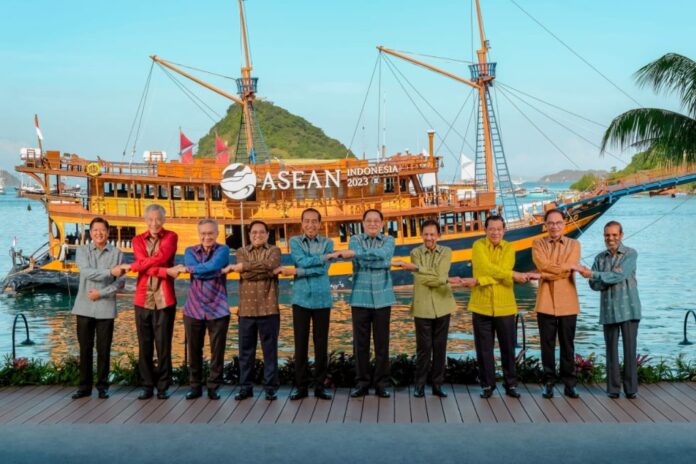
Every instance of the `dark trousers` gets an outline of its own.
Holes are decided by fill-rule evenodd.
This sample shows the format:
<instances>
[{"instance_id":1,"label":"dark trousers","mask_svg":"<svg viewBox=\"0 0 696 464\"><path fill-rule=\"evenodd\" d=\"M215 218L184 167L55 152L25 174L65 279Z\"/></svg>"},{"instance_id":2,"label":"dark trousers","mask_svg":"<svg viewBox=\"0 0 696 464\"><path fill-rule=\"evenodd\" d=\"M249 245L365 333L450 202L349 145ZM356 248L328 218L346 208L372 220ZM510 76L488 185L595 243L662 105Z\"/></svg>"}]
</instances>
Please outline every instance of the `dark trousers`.
<instances>
[{"instance_id":1,"label":"dark trousers","mask_svg":"<svg viewBox=\"0 0 696 464\"><path fill-rule=\"evenodd\" d=\"M516 338L515 315L498 317L487 316L472 312L475 345L479 370L480 383L483 388L496 387L496 369L494 351L495 336L497 336L499 347L505 388L516 387L515 348Z\"/></svg>"},{"instance_id":2,"label":"dark trousers","mask_svg":"<svg viewBox=\"0 0 696 464\"><path fill-rule=\"evenodd\" d=\"M313 380L315 387L323 386L326 378L328 361L328 336L330 320L330 308L316 309L309 309L293 304L293 326L295 345L295 381L297 387L304 388L309 387L308 353L310 322L313 327L312 331L315 357Z\"/></svg>"},{"instance_id":3,"label":"dark trousers","mask_svg":"<svg viewBox=\"0 0 696 464\"><path fill-rule=\"evenodd\" d=\"M278 366L278 359L277 355L280 324L280 314L257 317L239 317L239 350L240 372L240 388L251 392L253 385L253 375L257 345L257 339L260 338L264 361L264 372L263 383L266 391L276 391L279 385Z\"/></svg>"},{"instance_id":4,"label":"dark trousers","mask_svg":"<svg viewBox=\"0 0 696 464\"><path fill-rule=\"evenodd\" d=\"M93 353L96 334L97 362L97 381L96 386L98 390L106 390L109 386L108 378L110 369L110 357L114 326L114 319L99 319L77 315L76 320L77 336L80 348L80 375L79 390L89 392L92 390L93 382Z\"/></svg>"},{"instance_id":5,"label":"dark trousers","mask_svg":"<svg viewBox=\"0 0 696 464\"><path fill-rule=\"evenodd\" d=\"M421 318L415 317L416 349L415 386L423 386L426 384L429 372L431 373L431 381L433 386L439 386L444 383L444 379L446 363L446 355L448 331L450 322L450 315L432 319Z\"/></svg>"},{"instance_id":6,"label":"dark trousers","mask_svg":"<svg viewBox=\"0 0 696 464\"><path fill-rule=\"evenodd\" d=\"M613 324L607 324L603 325L606 348L607 393L620 393L621 389L621 381L619 369L618 350L618 340L620 332L623 343L624 366L623 375L623 387L626 394L636 394L638 389L637 368L637 361L636 357L637 349L637 337L639 320L631 320Z\"/></svg>"},{"instance_id":7,"label":"dark trousers","mask_svg":"<svg viewBox=\"0 0 696 464\"><path fill-rule=\"evenodd\" d=\"M541 355L544 374L544 383L551 384L556 383L555 352L556 337L558 337L560 356L560 379L567 388L575 387L577 383L574 343L576 328L577 315L562 316L558 317L542 313L537 313L537 318L541 350Z\"/></svg>"},{"instance_id":8,"label":"dark trousers","mask_svg":"<svg viewBox=\"0 0 696 464\"><path fill-rule=\"evenodd\" d=\"M207 380L207 388L214 391L221 386L223 382L224 354L225 350L227 333L231 316L228 315L217 319L209 320L201 320L184 316L184 325L186 334L189 366L189 377L191 389L200 391L202 387L203 363L203 350L206 331L208 332L211 356L209 376Z\"/></svg>"},{"instance_id":9,"label":"dark trousers","mask_svg":"<svg viewBox=\"0 0 696 464\"><path fill-rule=\"evenodd\" d=\"M372 384L378 388L387 388L389 384L389 343L391 307L387 307L374 309L370 308L352 307L353 343L354 354L356 362L356 386L368 388ZM374 374L370 372L370 341L374 336L375 364Z\"/></svg>"},{"instance_id":10,"label":"dark trousers","mask_svg":"<svg viewBox=\"0 0 696 464\"><path fill-rule=\"evenodd\" d=\"M163 392L167 390L171 383L172 373L171 349L174 323L176 314L176 306L172 305L163 309L153 310L135 306L135 316L139 347L139 358L138 362L142 385L144 389L152 391L155 385L158 391ZM157 353L158 366L155 370L153 358L155 349Z\"/></svg>"}]
</instances>

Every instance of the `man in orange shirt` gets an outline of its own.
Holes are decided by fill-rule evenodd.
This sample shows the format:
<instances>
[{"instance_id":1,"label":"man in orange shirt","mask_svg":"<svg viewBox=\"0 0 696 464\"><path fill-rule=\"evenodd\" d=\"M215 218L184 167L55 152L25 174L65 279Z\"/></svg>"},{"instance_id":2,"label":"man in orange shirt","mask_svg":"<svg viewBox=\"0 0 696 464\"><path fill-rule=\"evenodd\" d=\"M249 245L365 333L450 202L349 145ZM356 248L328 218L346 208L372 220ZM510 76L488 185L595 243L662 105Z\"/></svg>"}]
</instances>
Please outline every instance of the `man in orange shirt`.
<instances>
[{"instance_id":1,"label":"man in orange shirt","mask_svg":"<svg viewBox=\"0 0 696 464\"><path fill-rule=\"evenodd\" d=\"M564 391L565 396L575 399L579 396L575 387L577 383L574 344L577 316L579 312L579 304L573 269L578 265L580 258L580 242L563 235L566 224L564 211L552 209L545 213L545 221L548 235L534 240L532 247L532 258L541 276L537 295L536 308L545 385L542 395L546 399L554 397L554 385L557 378L555 364L555 343L558 334L560 353L560 377L565 386Z\"/></svg>"}]
</instances>

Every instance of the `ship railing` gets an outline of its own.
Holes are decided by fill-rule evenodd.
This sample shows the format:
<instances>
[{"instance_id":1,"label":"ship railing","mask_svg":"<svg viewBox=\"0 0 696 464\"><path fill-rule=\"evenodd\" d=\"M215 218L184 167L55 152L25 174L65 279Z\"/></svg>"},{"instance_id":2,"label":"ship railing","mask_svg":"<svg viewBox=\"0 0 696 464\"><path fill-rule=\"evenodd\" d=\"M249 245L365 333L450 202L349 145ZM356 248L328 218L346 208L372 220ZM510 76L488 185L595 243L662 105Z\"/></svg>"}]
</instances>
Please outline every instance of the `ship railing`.
<instances>
[{"instance_id":1,"label":"ship railing","mask_svg":"<svg viewBox=\"0 0 696 464\"><path fill-rule=\"evenodd\" d=\"M650 170L640 171L633 174L608 183L605 188L609 191L612 191L647 183L657 182L685 175L696 173L696 163L681 163L674 165L669 165L659 168Z\"/></svg>"}]
</instances>

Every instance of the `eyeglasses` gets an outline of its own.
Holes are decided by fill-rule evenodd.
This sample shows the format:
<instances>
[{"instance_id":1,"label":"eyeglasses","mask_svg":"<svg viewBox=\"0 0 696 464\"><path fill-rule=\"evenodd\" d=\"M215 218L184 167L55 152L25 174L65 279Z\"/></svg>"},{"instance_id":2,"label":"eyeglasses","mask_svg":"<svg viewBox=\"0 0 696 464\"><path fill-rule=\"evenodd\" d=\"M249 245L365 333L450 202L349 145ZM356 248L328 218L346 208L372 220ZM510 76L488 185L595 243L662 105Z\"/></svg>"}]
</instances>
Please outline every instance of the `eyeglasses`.
<instances>
[{"instance_id":1,"label":"eyeglasses","mask_svg":"<svg viewBox=\"0 0 696 464\"><path fill-rule=\"evenodd\" d=\"M556 222L547 222L546 225L550 227L552 226L557 227L563 226L565 225L565 221L558 221Z\"/></svg>"}]
</instances>

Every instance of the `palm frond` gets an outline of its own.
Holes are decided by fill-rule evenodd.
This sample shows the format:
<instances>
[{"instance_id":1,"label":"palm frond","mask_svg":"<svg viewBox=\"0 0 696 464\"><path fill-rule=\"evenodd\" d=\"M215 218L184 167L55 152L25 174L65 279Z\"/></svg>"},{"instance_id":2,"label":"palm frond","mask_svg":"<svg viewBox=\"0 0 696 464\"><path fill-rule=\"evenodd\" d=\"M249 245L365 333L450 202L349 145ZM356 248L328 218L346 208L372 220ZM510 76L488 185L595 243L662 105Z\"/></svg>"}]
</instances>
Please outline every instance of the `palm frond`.
<instances>
[{"instance_id":1,"label":"palm frond","mask_svg":"<svg viewBox=\"0 0 696 464\"><path fill-rule=\"evenodd\" d=\"M671 158L680 159L685 152L692 160L696 155L696 120L682 114L662 109L648 108L642 108L628 111L616 117L607 128L601 141L601 154L609 147L618 147L622 150L626 148L647 149L658 146Z\"/></svg>"},{"instance_id":2,"label":"palm frond","mask_svg":"<svg viewBox=\"0 0 696 464\"><path fill-rule=\"evenodd\" d=\"M669 53L639 69L635 74L636 81L641 86L651 85L654 89L658 93L664 90L676 92L680 98L682 106L690 116L696 117L696 62L687 57L674 53Z\"/></svg>"}]
</instances>

